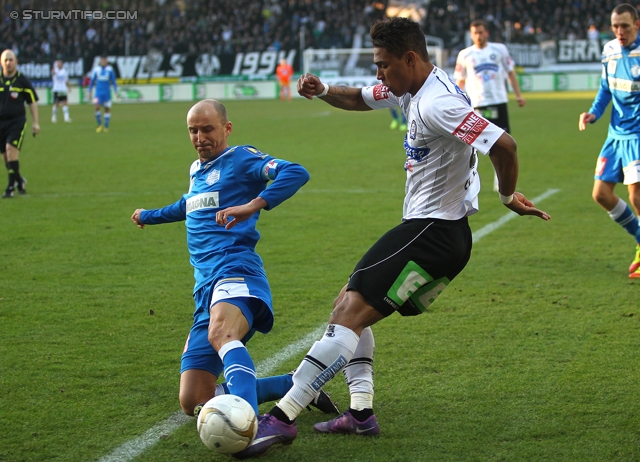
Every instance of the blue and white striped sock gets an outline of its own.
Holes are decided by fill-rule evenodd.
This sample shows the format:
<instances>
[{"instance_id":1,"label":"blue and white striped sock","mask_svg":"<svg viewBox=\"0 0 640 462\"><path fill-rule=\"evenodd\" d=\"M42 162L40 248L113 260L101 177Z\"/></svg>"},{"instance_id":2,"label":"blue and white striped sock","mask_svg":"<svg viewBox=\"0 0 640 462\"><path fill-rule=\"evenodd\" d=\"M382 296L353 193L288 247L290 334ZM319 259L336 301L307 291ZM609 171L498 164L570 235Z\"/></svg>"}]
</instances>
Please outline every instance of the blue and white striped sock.
<instances>
[{"instance_id":1,"label":"blue and white striped sock","mask_svg":"<svg viewBox=\"0 0 640 462\"><path fill-rule=\"evenodd\" d=\"M608 212L611 218L622 227L635 238L639 245L640 243L640 225L637 218L629 206L624 200L620 199L618 203L612 210Z\"/></svg>"},{"instance_id":2,"label":"blue and white striped sock","mask_svg":"<svg viewBox=\"0 0 640 462\"><path fill-rule=\"evenodd\" d=\"M254 364L245 346L240 341L236 340L228 343L223 346L218 353L224 365L224 373L229 393L245 399L253 408L258 415L258 405L256 385L257 378Z\"/></svg>"}]
</instances>

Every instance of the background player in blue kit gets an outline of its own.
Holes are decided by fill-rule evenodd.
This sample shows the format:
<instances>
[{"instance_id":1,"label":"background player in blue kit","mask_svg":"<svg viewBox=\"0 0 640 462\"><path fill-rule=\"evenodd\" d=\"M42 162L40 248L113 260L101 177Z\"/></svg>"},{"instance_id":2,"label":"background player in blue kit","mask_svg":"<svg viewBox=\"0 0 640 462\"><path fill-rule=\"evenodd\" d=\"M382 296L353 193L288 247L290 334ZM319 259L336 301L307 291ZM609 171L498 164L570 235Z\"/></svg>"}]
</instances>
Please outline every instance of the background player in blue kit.
<instances>
[{"instance_id":1,"label":"background player in blue kit","mask_svg":"<svg viewBox=\"0 0 640 462\"><path fill-rule=\"evenodd\" d=\"M610 217L637 240L635 257L629 268L629 278L640 278L640 228L638 218L640 214L640 84L637 79L640 74L640 38L637 33L640 26L637 10L631 4L620 4L613 9L611 19L612 29L617 38L605 44L603 51L603 73L598 93L589 111L581 114L579 121L579 130L584 131L589 123L593 123L601 117L610 101L613 105L608 135L600 153L596 166L593 199L609 213ZM627 184L630 202L635 210L635 214L626 202L613 192L617 183Z\"/></svg>"},{"instance_id":2,"label":"background player in blue kit","mask_svg":"<svg viewBox=\"0 0 640 462\"><path fill-rule=\"evenodd\" d=\"M196 407L214 397L218 377L224 371L228 392L246 399L258 413L258 402L282 396L292 385L290 374L265 380L258 390L255 367L245 345L256 331L268 333L274 322L271 294L261 258L254 250L260 235L255 226L261 209L271 210L292 195L310 179L307 171L300 165L272 157L251 146L228 146L227 139L233 129L224 106L216 100L204 100L195 104L188 113L187 120L191 141L198 153L198 158L190 168L190 190L172 205L153 210L137 209L130 219L141 228L146 224L168 223L186 220L188 246L196 280L194 294L196 305L193 324L183 351L180 386L180 404L186 414L193 415Z\"/></svg>"},{"instance_id":3,"label":"background player in blue kit","mask_svg":"<svg viewBox=\"0 0 640 462\"><path fill-rule=\"evenodd\" d=\"M92 99L93 89L95 85L95 97L93 101L95 108L95 116L98 125L95 132L108 132L111 114L110 115L111 101L111 86L115 95L117 92L117 85L115 73L112 66L108 64L106 56L101 56L99 64L92 71L89 86L89 99ZM101 107L104 107L104 125L101 119Z\"/></svg>"}]
</instances>

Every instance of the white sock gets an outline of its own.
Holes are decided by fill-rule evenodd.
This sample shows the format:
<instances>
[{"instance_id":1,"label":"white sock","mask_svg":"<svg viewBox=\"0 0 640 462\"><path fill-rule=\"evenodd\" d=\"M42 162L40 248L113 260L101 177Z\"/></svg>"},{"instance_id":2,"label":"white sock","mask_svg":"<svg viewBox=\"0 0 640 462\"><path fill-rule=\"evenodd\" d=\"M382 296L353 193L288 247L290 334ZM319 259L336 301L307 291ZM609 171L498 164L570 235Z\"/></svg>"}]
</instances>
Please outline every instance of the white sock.
<instances>
[{"instance_id":1,"label":"white sock","mask_svg":"<svg viewBox=\"0 0 640 462\"><path fill-rule=\"evenodd\" d=\"M64 117L66 121L69 117L69 111L67 106L63 106L62 109L64 116Z\"/></svg>"},{"instance_id":2,"label":"white sock","mask_svg":"<svg viewBox=\"0 0 640 462\"><path fill-rule=\"evenodd\" d=\"M357 348L359 337L350 329L343 326L330 324L321 340L314 343L293 376L293 386L281 401L277 403L290 420L294 420L304 407L310 403L324 384L330 380L348 364Z\"/></svg>"},{"instance_id":3,"label":"white sock","mask_svg":"<svg viewBox=\"0 0 640 462\"><path fill-rule=\"evenodd\" d=\"M373 409L374 386L373 379L373 358L375 346L375 342L371 328L367 327L362 331L357 348L354 353L353 357L343 371L346 383L348 384L351 396L351 403L350 407L355 410L361 410L366 408Z\"/></svg>"},{"instance_id":4,"label":"white sock","mask_svg":"<svg viewBox=\"0 0 640 462\"><path fill-rule=\"evenodd\" d=\"M625 211L627 207L627 205L625 201L620 198L619 199L619 200L615 207L610 211L608 211L608 213L613 220L616 221Z\"/></svg>"}]
</instances>

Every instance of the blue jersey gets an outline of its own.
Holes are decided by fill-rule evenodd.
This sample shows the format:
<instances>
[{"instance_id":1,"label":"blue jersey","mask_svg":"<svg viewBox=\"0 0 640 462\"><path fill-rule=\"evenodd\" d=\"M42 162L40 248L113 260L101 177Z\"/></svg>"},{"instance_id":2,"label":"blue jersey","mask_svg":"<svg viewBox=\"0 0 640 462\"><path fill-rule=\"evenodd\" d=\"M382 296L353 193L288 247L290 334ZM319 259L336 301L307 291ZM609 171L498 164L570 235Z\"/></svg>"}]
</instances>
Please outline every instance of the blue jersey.
<instances>
[{"instance_id":1,"label":"blue jersey","mask_svg":"<svg viewBox=\"0 0 640 462\"><path fill-rule=\"evenodd\" d=\"M599 120L611 100L613 105L608 136L618 139L630 139L640 137L640 36L638 36L633 44L627 47L622 47L616 38L608 43L603 47L603 53L602 57L603 69L602 77L598 93L589 112L594 114Z\"/></svg>"},{"instance_id":2,"label":"blue jersey","mask_svg":"<svg viewBox=\"0 0 640 462\"><path fill-rule=\"evenodd\" d=\"M89 91L91 92L95 84L96 91L94 96L110 99L111 94L110 90L110 86L113 86L114 93L117 93L117 85L115 72L110 64L104 67L100 66L94 67L91 74L91 79L89 85Z\"/></svg>"},{"instance_id":3,"label":"blue jersey","mask_svg":"<svg viewBox=\"0 0 640 462\"><path fill-rule=\"evenodd\" d=\"M228 230L216 223L215 218L217 212L229 207L243 205L258 197L264 198L268 205L265 209L270 210L291 196L309 180L309 174L303 166L274 158L250 146L236 146L229 148L215 159L204 163L196 160L191 167L189 192L173 204L160 209L142 211L140 221L145 224L158 224L186 220L188 248L196 282L194 292L207 283L218 279L237 276L238 270L263 273L261 257L254 251L260 235L256 228L259 212Z\"/></svg>"}]
</instances>

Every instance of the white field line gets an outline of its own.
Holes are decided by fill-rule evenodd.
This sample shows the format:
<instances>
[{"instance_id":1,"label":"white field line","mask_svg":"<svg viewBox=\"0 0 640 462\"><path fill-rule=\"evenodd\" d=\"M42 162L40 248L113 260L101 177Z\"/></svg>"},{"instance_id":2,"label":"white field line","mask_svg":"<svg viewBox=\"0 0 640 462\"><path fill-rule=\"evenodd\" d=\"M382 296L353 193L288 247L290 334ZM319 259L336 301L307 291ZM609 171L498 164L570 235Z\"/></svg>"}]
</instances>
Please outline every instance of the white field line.
<instances>
[{"instance_id":1,"label":"white field line","mask_svg":"<svg viewBox=\"0 0 640 462\"><path fill-rule=\"evenodd\" d=\"M141 454L147 449L155 444L161 439L165 438L182 426L189 422L194 421L192 417L187 416L179 410L140 436L123 444L108 455L100 459L99 462L128 462ZM283 363L294 356L308 349L322 334L326 327L325 323L300 340L288 346L268 359L257 365L256 369L257 375L261 377L270 375L274 371ZM473 234L473 242L476 242L488 234L497 229L518 215L513 212L509 212L498 220L482 228ZM546 198L560 191L559 189L550 189L531 201L535 203L540 202Z\"/></svg>"},{"instance_id":2,"label":"white field line","mask_svg":"<svg viewBox=\"0 0 640 462\"><path fill-rule=\"evenodd\" d=\"M478 241L485 236L499 228L506 223L512 219L518 216L515 212L511 211L506 214L497 220L485 226L477 231L473 233L473 241L474 243ZM531 200L534 204L536 204L556 193L560 192L560 189L549 189L544 193L536 197Z\"/></svg>"},{"instance_id":3,"label":"white field line","mask_svg":"<svg viewBox=\"0 0 640 462\"><path fill-rule=\"evenodd\" d=\"M178 411L150 429L138 437L125 443L103 458L99 459L99 462L128 462L141 454L147 449L155 444L161 439L165 438L179 428L189 422L193 422L193 417L186 416L182 411ZM268 359L257 365L256 370L258 376L269 376L284 362L302 352L306 352L314 342L320 338L326 328L326 324L324 324L300 340L294 343L289 345Z\"/></svg>"}]
</instances>

